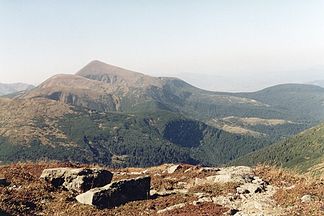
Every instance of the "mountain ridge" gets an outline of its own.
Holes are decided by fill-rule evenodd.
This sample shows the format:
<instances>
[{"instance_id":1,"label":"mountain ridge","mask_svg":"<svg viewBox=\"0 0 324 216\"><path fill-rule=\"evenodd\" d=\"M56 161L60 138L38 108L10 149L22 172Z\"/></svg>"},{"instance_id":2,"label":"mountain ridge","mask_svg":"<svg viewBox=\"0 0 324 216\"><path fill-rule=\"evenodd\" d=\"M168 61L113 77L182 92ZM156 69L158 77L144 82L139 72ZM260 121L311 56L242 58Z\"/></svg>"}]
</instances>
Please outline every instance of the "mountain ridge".
<instances>
[{"instance_id":1,"label":"mountain ridge","mask_svg":"<svg viewBox=\"0 0 324 216\"><path fill-rule=\"evenodd\" d=\"M0 96L11 94L23 91L29 90L36 87L30 84L22 83L18 82L20 83L0 83Z\"/></svg>"},{"instance_id":2,"label":"mountain ridge","mask_svg":"<svg viewBox=\"0 0 324 216\"><path fill-rule=\"evenodd\" d=\"M251 93L234 93L206 91L195 87L178 78L153 77L96 61L92 61L75 74L59 74L48 79L35 88L13 98L11 102L0 101L1 115L10 117L0 121L2 129L0 136L0 144L3 150L0 156L0 160L9 161L46 157L62 160L66 159L111 164L114 157L123 159L119 165L144 166L168 162L178 162L212 164L223 164L284 138L291 136L313 125L324 118L322 111L324 96L324 89L295 84L281 85ZM52 117L48 115L29 116L28 112L38 107L50 110L61 107L69 107L69 112L60 117ZM12 140L8 140L8 135L18 132L22 127L24 132L18 134L39 134L25 139L23 154ZM17 115L13 112L17 106L20 111ZM77 152L82 152L84 156L80 157ZM64 143L70 144L64 147Z\"/></svg>"}]
</instances>

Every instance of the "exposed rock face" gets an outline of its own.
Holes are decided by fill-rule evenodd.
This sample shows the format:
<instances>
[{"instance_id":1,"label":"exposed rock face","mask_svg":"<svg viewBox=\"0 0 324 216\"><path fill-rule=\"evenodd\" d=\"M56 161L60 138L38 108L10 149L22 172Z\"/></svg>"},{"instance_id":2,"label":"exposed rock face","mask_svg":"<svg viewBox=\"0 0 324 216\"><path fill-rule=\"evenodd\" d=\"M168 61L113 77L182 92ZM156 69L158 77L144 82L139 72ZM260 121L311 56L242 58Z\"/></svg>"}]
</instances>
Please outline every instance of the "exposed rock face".
<instances>
[{"instance_id":1,"label":"exposed rock face","mask_svg":"<svg viewBox=\"0 0 324 216\"><path fill-rule=\"evenodd\" d=\"M74 192L81 193L96 187L100 187L108 184L111 182L113 174L107 170L99 168L93 168L89 169L83 168L76 169L68 168L56 168L52 169L47 169L43 170L41 177L51 184L56 187L62 187L70 191Z\"/></svg>"},{"instance_id":2,"label":"exposed rock face","mask_svg":"<svg viewBox=\"0 0 324 216\"><path fill-rule=\"evenodd\" d=\"M81 203L86 204L93 205L99 208L110 208L124 204L130 201L141 200L149 199L150 185L151 180L150 176L145 176L143 177L139 177L131 179L117 181L103 187L97 188L92 189L84 193L77 196L76 199Z\"/></svg>"}]
</instances>

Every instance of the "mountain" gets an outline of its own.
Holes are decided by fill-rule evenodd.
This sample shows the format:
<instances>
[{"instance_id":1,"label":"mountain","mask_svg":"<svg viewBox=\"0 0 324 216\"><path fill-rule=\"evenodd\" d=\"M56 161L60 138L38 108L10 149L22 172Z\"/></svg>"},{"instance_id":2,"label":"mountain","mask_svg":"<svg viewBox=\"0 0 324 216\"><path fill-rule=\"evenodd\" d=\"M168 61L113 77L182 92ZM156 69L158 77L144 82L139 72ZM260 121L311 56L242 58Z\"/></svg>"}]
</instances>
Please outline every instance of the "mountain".
<instances>
[{"instance_id":1,"label":"mountain","mask_svg":"<svg viewBox=\"0 0 324 216\"><path fill-rule=\"evenodd\" d=\"M217 165L227 163L253 151L257 150L286 137L292 136L324 119L323 112L324 89L316 86L292 84L274 86L257 92L247 93L232 93L207 91L195 87L177 78L163 77L153 77L96 61L92 61L74 75L59 74L48 79L35 88L9 99L0 99L0 146L2 150L0 154L0 161L32 160L42 158L61 160L70 160L89 163L93 162L116 166L145 166L171 162L199 163L206 165Z\"/></svg>"},{"instance_id":2,"label":"mountain","mask_svg":"<svg viewBox=\"0 0 324 216\"><path fill-rule=\"evenodd\" d=\"M297 121L316 121L324 119L324 89L318 86L301 84L281 84L283 85L278 85L264 89L263 90L251 93L244 93L240 94L241 96L256 100L275 108L281 113L285 113L286 117L292 120Z\"/></svg>"},{"instance_id":3,"label":"mountain","mask_svg":"<svg viewBox=\"0 0 324 216\"><path fill-rule=\"evenodd\" d=\"M125 69L115 66L104 63L97 60L94 60L87 65L75 74L92 80L96 80L116 86L121 86L126 85L127 87L144 88L151 86L162 86L162 81L158 78L153 77L136 72Z\"/></svg>"},{"instance_id":4,"label":"mountain","mask_svg":"<svg viewBox=\"0 0 324 216\"><path fill-rule=\"evenodd\" d=\"M21 83L14 83L10 84L0 83L0 96L14 93L22 91L29 90L33 88L34 88L34 86L29 84Z\"/></svg>"},{"instance_id":5,"label":"mountain","mask_svg":"<svg viewBox=\"0 0 324 216\"><path fill-rule=\"evenodd\" d=\"M188 118L176 113L164 111L151 113L135 114L116 112L100 112L79 107L75 107L58 101L42 98L35 98L31 99L0 99L0 106L0 161L7 162L21 160L50 159L63 161L68 160L86 163L100 163L115 166L145 166L169 162L181 162L206 164L221 164L247 153L264 145L259 139L249 136L243 136L229 133Z\"/></svg>"},{"instance_id":6,"label":"mountain","mask_svg":"<svg viewBox=\"0 0 324 216\"><path fill-rule=\"evenodd\" d=\"M287 167L294 168L298 169L302 171L311 171L324 172L324 124L321 124L306 130L292 137L271 145L259 150L242 157L235 162L235 164L246 164L267 163L271 163L282 166Z\"/></svg>"},{"instance_id":7,"label":"mountain","mask_svg":"<svg viewBox=\"0 0 324 216\"><path fill-rule=\"evenodd\" d=\"M29 98L42 97L62 101L69 104L94 109L98 111L143 112L149 111L153 112L161 110L181 113L195 119L208 123L212 121L231 116L239 118L245 117L267 119L281 119L286 120L300 124L294 121L303 121L304 126L318 120L324 120L324 116L322 111L322 102L324 99L324 88L312 88L315 86L294 84L275 86L271 88L252 93L235 93L213 92L200 89L193 86L177 78L153 77L106 64L98 61L93 61L86 66L74 75L58 75L49 79L36 88L17 98ZM259 127L260 133L267 133ZM250 130L252 128L242 128ZM253 126L252 130L257 129ZM302 100L306 100L305 104Z\"/></svg>"},{"instance_id":8,"label":"mountain","mask_svg":"<svg viewBox=\"0 0 324 216\"><path fill-rule=\"evenodd\" d=\"M324 87L324 80L317 80L315 81L309 82L308 84L316 85L322 87Z\"/></svg>"}]
</instances>

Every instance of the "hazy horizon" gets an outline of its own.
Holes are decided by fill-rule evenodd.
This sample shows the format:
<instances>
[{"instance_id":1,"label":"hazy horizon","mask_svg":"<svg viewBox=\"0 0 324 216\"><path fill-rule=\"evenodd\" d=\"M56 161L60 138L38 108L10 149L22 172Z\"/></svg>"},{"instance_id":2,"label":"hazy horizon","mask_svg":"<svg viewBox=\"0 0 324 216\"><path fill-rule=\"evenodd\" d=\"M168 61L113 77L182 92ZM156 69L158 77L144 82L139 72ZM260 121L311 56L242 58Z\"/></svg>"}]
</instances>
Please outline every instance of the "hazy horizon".
<instances>
[{"instance_id":1,"label":"hazy horizon","mask_svg":"<svg viewBox=\"0 0 324 216\"><path fill-rule=\"evenodd\" d=\"M168 1L86 1L32 1L0 0L0 83L23 82L33 84L38 84L53 75L60 73L75 73L92 60L97 59L106 63L154 76L177 76L199 87L211 90L244 91L255 90L275 84L290 82L305 83L310 81L324 79L324 30L322 26L324 19L324 1L319 0L301 1L286 0L282 1L248 0L243 2L237 0L197 2L188 0Z\"/></svg>"}]
</instances>

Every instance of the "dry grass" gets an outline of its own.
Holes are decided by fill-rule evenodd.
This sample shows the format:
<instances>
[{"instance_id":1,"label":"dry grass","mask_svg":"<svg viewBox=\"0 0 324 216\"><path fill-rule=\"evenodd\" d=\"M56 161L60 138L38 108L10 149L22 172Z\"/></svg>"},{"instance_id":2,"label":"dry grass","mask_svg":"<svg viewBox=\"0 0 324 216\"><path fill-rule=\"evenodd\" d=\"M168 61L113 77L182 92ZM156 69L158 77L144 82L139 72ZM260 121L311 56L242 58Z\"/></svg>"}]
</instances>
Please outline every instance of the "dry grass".
<instances>
[{"instance_id":1,"label":"dry grass","mask_svg":"<svg viewBox=\"0 0 324 216\"><path fill-rule=\"evenodd\" d=\"M59 143L63 146L70 145L72 146L76 144L72 142L66 137L66 134L57 127L57 122L63 115L75 113L74 112L69 105L56 101L43 98L36 98L28 100L23 99L19 100L0 100L0 135L8 139L13 143L30 143L31 140L38 139L44 144L48 145L52 145L51 141L48 137L53 136L65 140ZM37 119L42 119L45 126L39 127L37 124Z\"/></svg>"},{"instance_id":2,"label":"dry grass","mask_svg":"<svg viewBox=\"0 0 324 216\"><path fill-rule=\"evenodd\" d=\"M156 212L167 207L182 203L186 203L185 207L167 212L165 215L219 215L229 210L212 203L206 203L195 206L190 203L198 199L193 193L200 192L206 193L212 196L225 195L230 192L234 192L237 185L233 184L197 186L191 189L188 194L176 194L148 200L130 202L117 208L100 210L90 206L79 204L70 193L61 189L54 188L45 182L40 180L39 177L43 169L57 167L92 167L95 165L85 165L69 163L51 162L30 163L18 163L4 166L0 166L0 175L8 179L12 184L7 187L0 187L0 212L3 211L13 215L72 215L118 215L122 216L126 215L156 215ZM320 179L312 179L305 176L301 176L293 172L273 167L260 165L256 167L255 174L279 188L273 198L283 207L287 207L288 211L287 215L324 215L324 206L323 202L324 190L324 182ZM177 188L180 181L187 182L195 178L202 178L209 175L213 175L213 172L201 172L199 167L184 165L173 174L162 173L167 168L163 166L148 168L146 173L152 176L152 185L154 189L172 189ZM110 169L114 172L142 172L146 169L134 168L126 169ZM313 195L314 200L308 203L302 203L300 199L305 194ZM123 175L114 177L116 179L132 177L134 175ZM184 172L189 169L191 172Z\"/></svg>"},{"instance_id":3,"label":"dry grass","mask_svg":"<svg viewBox=\"0 0 324 216\"><path fill-rule=\"evenodd\" d=\"M190 192L192 193L196 193L200 192L205 193L211 196L215 196L226 195L229 193L235 193L236 191L236 189L239 185L239 183L234 183L216 184L217 183L213 184L198 185L191 188L190 187Z\"/></svg>"},{"instance_id":4,"label":"dry grass","mask_svg":"<svg viewBox=\"0 0 324 216\"><path fill-rule=\"evenodd\" d=\"M229 211L229 209L216 204L210 203L202 203L204 204L196 205L192 205L192 204L184 206L183 208L175 209L164 214L162 215L165 216L172 216L176 215L179 216L206 216L211 215L215 216L220 215L224 215L225 212Z\"/></svg>"},{"instance_id":5,"label":"dry grass","mask_svg":"<svg viewBox=\"0 0 324 216\"><path fill-rule=\"evenodd\" d=\"M309 176L305 175L301 175L293 171L280 168L263 165L258 165L255 170L256 175L260 176L265 180L278 187L279 187L277 191L274 195L275 201L280 205L288 209L287 215L310 215L319 216L324 215L324 179L316 178ZM305 195L310 195L314 198L311 202L307 202L303 203L300 199Z\"/></svg>"},{"instance_id":6,"label":"dry grass","mask_svg":"<svg viewBox=\"0 0 324 216\"><path fill-rule=\"evenodd\" d=\"M12 184L8 187L0 187L0 209L11 215L85 215L118 215L123 216L132 215L136 216L141 215L154 215L157 211L176 204L183 203L192 203L196 198L193 194L184 195L176 194L149 200L130 202L117 208L100 210L90 206L79 204L69 192L59 189L54 188L39 178L43 169L57 167L92 167L96 165L85 165L71 163L49 162L43 162L33 163L29 162L27 163L17 163L0 167L0 174L9 180ZM162 176L154 176L152 183L153 187L158 187L160 183L162 187L166 187L169 181L164 181ZM139 168L129 168L125 169L109 169L114 172L140 172L144 170ZM183 175L183 170L191 166L185 165L180 170L175 173L167 177L178 177ZM151 175L158 173L166 169L163 167L154 167L149 169ZM137 175L115 175L114 180L125 178L135 177Z\"/></svg>"}]
</instances>

